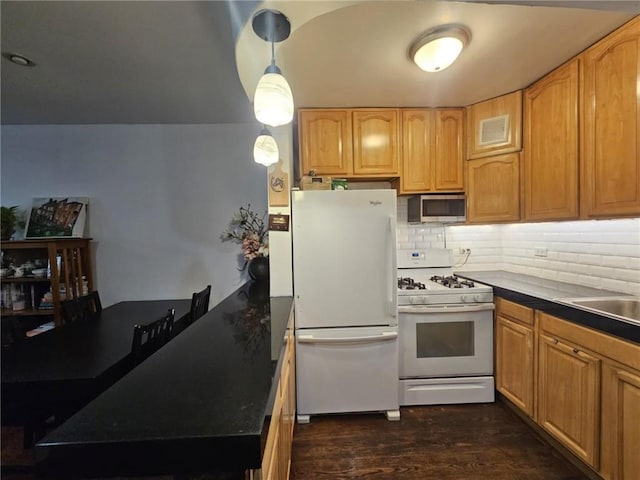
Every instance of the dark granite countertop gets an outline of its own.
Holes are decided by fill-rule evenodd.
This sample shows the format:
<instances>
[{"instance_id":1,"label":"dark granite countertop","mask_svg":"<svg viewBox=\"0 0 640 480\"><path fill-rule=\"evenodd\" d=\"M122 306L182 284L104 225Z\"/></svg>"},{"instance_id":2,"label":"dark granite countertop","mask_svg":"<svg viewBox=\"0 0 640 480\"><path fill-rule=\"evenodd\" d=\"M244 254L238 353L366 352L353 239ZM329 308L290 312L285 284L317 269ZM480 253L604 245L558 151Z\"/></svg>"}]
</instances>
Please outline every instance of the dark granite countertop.
<instances>
[{"instance_id":1,"label":"dark granite countertop","mask_svg":"<svg viewBox=\"0 0 640 480\"><path fill-rule=\"evenodd\" d=\"M582 298L608 296L626 296L622 293L571 284L569 283L501 270L494 271L476 271L454 272L458 276L489 285L493 287L495 296L501 297L550 314L636 343L640 343L640 326L583 310L555 301L561 298Z\"/></svg>"},{"instance_id":2,"label":"dark granite countertop","mask_svg":"<svg viewBox=\"0 0 640 480\"><path fill-rule=\"evenodd\" d=\"M260 467L264 446L265 432L281 364L285 335L293 301L292 297L269 298L268 293L257 284L246 284L230 295L187 329L37 444L36 455L38 471L51 478L70 478L86 476L123 476L212 472L237 472Z\"/></svg>"}]
</instances>

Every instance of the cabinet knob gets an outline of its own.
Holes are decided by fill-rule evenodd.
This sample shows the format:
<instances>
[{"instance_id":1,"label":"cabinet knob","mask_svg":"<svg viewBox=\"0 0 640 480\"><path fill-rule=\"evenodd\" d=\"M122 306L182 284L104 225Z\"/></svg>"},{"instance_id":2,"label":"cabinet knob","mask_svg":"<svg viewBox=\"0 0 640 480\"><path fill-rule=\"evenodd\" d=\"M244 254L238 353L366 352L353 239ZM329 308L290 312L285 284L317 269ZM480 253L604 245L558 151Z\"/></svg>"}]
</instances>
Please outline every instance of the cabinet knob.
<instances>
[{"instance_id":1,"label":"cabinet knob","mask_svg":"<svg viewBox=\"0 0 640 480\"><path fill-rule=\"evenodd\" d=\"M577 348L573 348L573 352L576 354L580 352L579 351Z\"/></svg>"},{"instance_id":2,"label":"cabinet knob","mask_svg":"<svg viewBox=\"0 0 640 480\"><path fill-rule=\"evenodd\" d=\"M557 339L553 339L553 343L554 345L558 344L558 340Z\"/></svg>"}]
</instances>

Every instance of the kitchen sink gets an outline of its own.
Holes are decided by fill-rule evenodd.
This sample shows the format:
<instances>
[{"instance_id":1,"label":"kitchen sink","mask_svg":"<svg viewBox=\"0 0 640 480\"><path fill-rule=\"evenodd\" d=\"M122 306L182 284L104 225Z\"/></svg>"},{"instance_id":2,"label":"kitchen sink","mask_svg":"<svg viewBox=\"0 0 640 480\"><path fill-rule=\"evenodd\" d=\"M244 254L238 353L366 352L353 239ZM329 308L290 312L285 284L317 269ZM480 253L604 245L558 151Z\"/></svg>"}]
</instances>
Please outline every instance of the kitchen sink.
<instances>
[{"instance_id":1,"label":"kitchen sink","mask_svg":"<svg viewBox=\"0 0 640 480\"><path fill-rule=\"evenodd\" d=\"M556 302L576 307L577 308L613 318L640 325L640 299L635 297L596 297L592 298L563 298L555 299Z\"/></svg>"}]
</instances>

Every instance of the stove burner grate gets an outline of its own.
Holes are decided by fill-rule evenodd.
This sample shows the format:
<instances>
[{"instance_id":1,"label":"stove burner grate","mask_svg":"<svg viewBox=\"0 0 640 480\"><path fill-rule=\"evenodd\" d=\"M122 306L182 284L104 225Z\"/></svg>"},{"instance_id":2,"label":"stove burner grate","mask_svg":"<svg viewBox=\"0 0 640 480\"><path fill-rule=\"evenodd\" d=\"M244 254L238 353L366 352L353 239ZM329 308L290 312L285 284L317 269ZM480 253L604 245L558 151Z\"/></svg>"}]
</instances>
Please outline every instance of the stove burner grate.
<instances>
[{"instance_id":1,"label":"stove burner grate","mask_svg":"<svg viewBox=\"0 0 640 480\"><path fill-rule=\"evenodd\" d=\"M402 290L425 290L427 286L423 283L417 282L413 279L409 277L399 277L398 280L398 288Z\"/></svg>"},{"instance_id":2,"label":"stove burner grate","mask_svg":"<svg viewBox=\"0 0 640 480\"><path fill-rule=\"evenodd\" d=\"M454 275L448 276L436 276L431 276L430 280L436 283L440 284L449 288L472 288L476 286L473 281L461 279Z\"/></svg>"}]
</instances>

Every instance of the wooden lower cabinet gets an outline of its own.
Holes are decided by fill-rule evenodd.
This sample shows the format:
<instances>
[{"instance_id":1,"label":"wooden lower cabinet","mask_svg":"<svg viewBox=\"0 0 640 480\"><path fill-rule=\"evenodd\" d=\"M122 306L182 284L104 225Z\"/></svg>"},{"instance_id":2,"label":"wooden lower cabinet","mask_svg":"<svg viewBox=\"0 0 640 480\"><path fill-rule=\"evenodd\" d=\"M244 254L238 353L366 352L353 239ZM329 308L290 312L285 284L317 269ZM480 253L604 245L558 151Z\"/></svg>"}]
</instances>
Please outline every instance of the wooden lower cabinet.
<instances>
[{"instance_id":1,"label":"wooden lower cabinet","mask_svg":"<svg viewBox=\"0 0 640 480\"><path fill-rule=\"evenodd\" d=\"M287 331L285 351L278 385L267 436L261 469L250 473L253 480L288 480L290 471L296 403L295 368L295 341L293 331L293 321L291 320Z\"/></svg>"},{"instance_id":2,"label":"wooden lower cabinet","mask_svg":"<svg viewBox=\"0 0 640 480\"><path fill-rule=\"evenodd\" d=\"M600 360L584 351L578 346L569 343L562 339L542 333L539 338L538 418L538 423L553 436L560 441L587 464L597 469L599 460L599 438L600 394Z\"/></svg>"},{"instance_id":3,"label":"wooden lower cabinet","mask_svg":"<svg viewBox=\"0 0 640 480\"><path fill-rule=\"evenodd\" d=\"M640 444L640 345L501 298L496 298L496 387L508 401L530 417L556 440L605 480L638 480L640 476L640 456L637 449Z\"/></svg>"},{"instance_id":4,"label":"wooden lower cabinet","mask_svg":"<svg viewBox=\"0 0 640 480\"><path fill-rule=\"evenodd\" d=\"M500 392L530 417L534 417L535 359L535 334L533 326L533 310L501 298L496 298L496 388Z\"/></svg>"},{"instance_id":5,"label":"wooden lower cabinet","mask_svg":"<svg viewBox=\"0 0 640 480\"><path fill-rule=\"evenodd\" d=\"M627 367L612 363L604 363L602 371L602 397L601 466L600 473L606 480L625 480L636 479L640 477L640 454L638 450L640 443L640 372Z\"/></svg>"}]
</instances>

